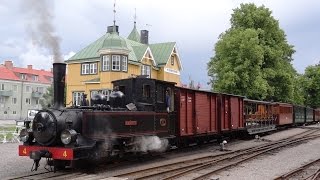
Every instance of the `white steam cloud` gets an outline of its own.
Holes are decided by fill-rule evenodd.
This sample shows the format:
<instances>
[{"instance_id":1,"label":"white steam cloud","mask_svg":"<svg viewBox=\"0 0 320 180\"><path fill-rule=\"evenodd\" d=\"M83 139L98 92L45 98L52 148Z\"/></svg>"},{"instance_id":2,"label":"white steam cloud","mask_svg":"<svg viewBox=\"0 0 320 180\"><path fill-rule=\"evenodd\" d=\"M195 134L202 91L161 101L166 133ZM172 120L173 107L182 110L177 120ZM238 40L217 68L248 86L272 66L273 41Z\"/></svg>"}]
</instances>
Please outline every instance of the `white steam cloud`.
<instances>
[{"instance_id":1,"label":"white steam cloud","mask_svg":"<svg viewBox=\"0 0 320 180\"><path fill-rule=\"evenodd\" d=\"M150 151L155 152L163 152L167 150L169 144L167 139L160 139L159 137L155 136L143 136L141 137L137 137L134 142L135 146L134 152L135 151L140 152L146 152Z\"/></svg>"}]
</instances>

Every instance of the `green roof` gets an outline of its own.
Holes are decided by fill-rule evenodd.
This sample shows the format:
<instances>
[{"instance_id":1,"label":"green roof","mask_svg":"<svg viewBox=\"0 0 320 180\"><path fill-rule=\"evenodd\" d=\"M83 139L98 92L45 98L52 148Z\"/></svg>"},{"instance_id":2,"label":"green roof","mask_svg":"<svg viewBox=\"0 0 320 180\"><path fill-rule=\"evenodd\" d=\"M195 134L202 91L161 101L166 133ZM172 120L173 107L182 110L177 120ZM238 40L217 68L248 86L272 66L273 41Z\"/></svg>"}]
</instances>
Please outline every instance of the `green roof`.
<instances>
[{"instance_id":1,"label":"green roof","mask_svg":"<svg viewBox=\"0 0 320 180\"><path fill-rule=\"evenodd\" d=\"M166 64L170 56L175 45L175 42L159 43L146 45L139 42L136 36L134 39L132 33L138 33L135 27L130 34L127 39L121 37L115 33L107 33L78 52L73 56L66 61L67 62L77 61L90 60L96 60L100 57L99 50L104 47L106 48L127 49L130 51L128 57L129 61L139 62L143 57L148 47L149 47L157 65Z\"/></svg>"},{"instance_id":2,"label":"green roof","mask_svg":"<svg viewBox=\"0 0 320 180\"><path fill-rule=\"evenodd\" d=\"M170 42L166 43L162 43L152 44L149 45L152 53L154 57L154 58L158 64L166 64L169 58L176 43L174 42Z\"/></svg>"},{"instance_id":3,"label":"green roof","mask_svg":"<svg viewBox=\"0 0 320 180\"><path fill-rule=\"evenodd\" d=\"M114 32L113 32L110 34L105 38L102 46L101 49L121 49L128 50L128 49L125 39L119 36L118 33Z\"/></svg>"},{"instance_id":4,"label":"green roof","mask_svg":"<svg viewBox=\"0 0 320 180\"><path fill-rule=\"evenodd\" d=\"M140 42L140 38L141 38L139 33L136 28L136 25L134 25L134 27L130 34L129 35L127 39L138 42Z\"/></svg>"}]
</instances>

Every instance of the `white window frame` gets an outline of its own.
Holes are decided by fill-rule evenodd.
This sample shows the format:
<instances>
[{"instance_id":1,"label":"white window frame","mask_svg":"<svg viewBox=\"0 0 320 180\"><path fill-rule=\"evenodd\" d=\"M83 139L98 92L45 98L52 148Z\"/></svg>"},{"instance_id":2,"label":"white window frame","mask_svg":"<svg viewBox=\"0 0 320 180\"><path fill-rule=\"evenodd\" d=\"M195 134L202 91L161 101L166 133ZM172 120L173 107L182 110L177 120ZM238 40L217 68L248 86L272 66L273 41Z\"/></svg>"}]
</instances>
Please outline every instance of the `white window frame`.
<instances>
[{"instance_id":1,"label":"white window frame","mask_svg":"<svg viewBox=\"0 0 320 180\"><path fill-rule=\"evenodd\" d=\"M102 71L110 71L110 55L104 55L102 58Z\"/></svg>"},{"instance_id":2,"label":"white window frame","mask_svg":"<svg viewBox=\"0 0 320 180\"><path fill-rule=\"evenodd\" d=\"M15 111L13 111L12 114L17 114L17 112Z\"/></svg>"},{"instance_id":3,"label":"white window frame","mask_svg":"<svg viewBox=\"0 0 320 180\"><path fill-rule=\"evenodd\" d=\"M148 75L147 79L148 78L151 78L151 66L147 65L142 65L141 75Z\"/></svg>"},{"instance_id":4,"label":"white window frame","mask_svg":"<svg viewBox=\"0 0 320 180\"><path fill-rule=\"evenodd\" d=\"M90 74L96 74L97 72L97 63L90 63Z\"/></svg>"},{"instance_id":5,"label":"white window frame","mask_svg":"<svg viewBox=\"0 0 320 180\"><path fill-rule=\"evenodd\" d=\"M90 64L88 63L84 63L86 64L82 64L82 69L81 74L85 74L83 75L88 74L90 73Z\"/></svg>"},{"instance_id":6,"label":"white window frame","mask_svg":"<svg viewBox=\"0 0 320 180\"><path fill-rule=\"evenodd\" d=\"M39 99L36 99L35 102L36 105L40 104L39 103Z\"/></svg>"},{"instance_id":7,"label":"white window frame","mask_svg":"<svg viewBox=\"0 0 320 180\"><path fill-rule=\"evenodd\" d=\"M26 80L27 78L26 74L21 73L20 76L21 80Z\"/></svg>"},{"instance_id":8,"label":"white window frame","mask_svg":"<svg viewBox=\"0 0 320 180\"><path fill-rule=\"evenodd\" d=\"M3 91L5 90L5 84L1 83L3 84L0 84L0 90Z\"/></svg>"},{"instance_id":9,"label":"white window frame","mask_svg":"<svg viewBox=\"0 0 320 180\"><path fill-rule=\"evenodd\" d=\"M12 99L12 104L17 104L17 99L18 98L14 97Z\"/></svg>"},{"instance_id":10,"label":"white window frame","mask_svg":"<svg viewBox=\"0 0 320 180\"><path fill-rule=\"evenodd\" d=\"M124 70L125 72L128 70L127 61L127 56L122 56L122 67L121 67L123 72Z\"/></svg>"},{"instance_id":11,"label":"white window frame","mask_svg":"<svg viewBox=\"0 0 320 180\"><path fill-rule=\"evenodd\" d=\"M26 98L25 104L26 103L28 105L32 104L31 103L31 99L30 98Z\"/></svg>"},{"instance_id":12,"label":"white window frame","mask_svg":"<svg viewBox=\"0 0 320 180\"><path fill-rule=\"evenodd\" d=\"M112 71L120 71L120 61L121 63L120 55L112 55Z\"/></svg>"},{"instance_id":13,"label":"white window frame","mask_svg":"<svg viewBox=\"0 0 320 180\"><path fill-rule=\"evenodd\" d=\"M37 87L36 90L36 92L43 93L44 89L43 87Z\"/></svg>"},{"instance_id":14,"label":"white window frame","mask_svg":"<svg viewBox=\"0 0 320 180\"><path fill-rule=\"evenodd\" d=\"M83 91L75 91L73 92L72 93L72 99L73 105L80 106L81 104L81 99L84 93Z\"/></svg>"}]
</instances>

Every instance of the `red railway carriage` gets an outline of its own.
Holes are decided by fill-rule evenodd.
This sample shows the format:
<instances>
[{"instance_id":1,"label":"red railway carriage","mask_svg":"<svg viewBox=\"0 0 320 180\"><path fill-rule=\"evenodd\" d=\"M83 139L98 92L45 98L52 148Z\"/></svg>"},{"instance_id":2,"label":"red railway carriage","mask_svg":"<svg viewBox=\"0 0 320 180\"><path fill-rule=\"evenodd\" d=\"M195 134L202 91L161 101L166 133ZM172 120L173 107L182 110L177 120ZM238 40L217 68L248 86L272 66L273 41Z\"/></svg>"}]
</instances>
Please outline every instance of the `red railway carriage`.
<instances>
[{"instance_id":1,"label":"red railway carriage","mask_svg":"<svg viewBox=\"0 0 320 180\"><path fill-rule=\"evenodd\" d=\"M293 106L292 104L282 103L274 103L273 108L273 112L276 116L276 124L278 125L282 125L293 124Z\"/></svg>"},{"instance_id":2,"label":"red railway carriage","mask_svg":"<svg viewBox=\"0 0 320 180\"><path fill-rule=\"evenodd\" d=\"M314 109L314 121L319 122L320 120L320 108L316 109Z\"/></svg>"}]
</instances>

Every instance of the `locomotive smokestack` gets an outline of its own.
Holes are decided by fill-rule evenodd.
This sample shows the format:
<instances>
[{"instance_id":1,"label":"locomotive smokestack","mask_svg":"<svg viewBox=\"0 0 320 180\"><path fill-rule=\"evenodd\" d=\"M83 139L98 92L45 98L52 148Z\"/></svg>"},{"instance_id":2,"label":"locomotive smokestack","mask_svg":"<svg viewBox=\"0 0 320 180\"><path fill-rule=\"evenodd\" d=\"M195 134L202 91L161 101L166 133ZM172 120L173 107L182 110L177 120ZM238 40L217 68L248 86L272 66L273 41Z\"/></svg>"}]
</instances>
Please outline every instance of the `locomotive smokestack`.
<instances>
[{"instance_id":1,"label":"locomotive smokestack","mask_svg":"<svg viewBox=\"0 0 320 180\"><path fill-rule=\"evenodd\" d=\"M66 64L64 63L53 63L53 69L54 87L54 108L57 109L64 107L64 98L65 80L66 68Z\"/></svg>"}]
</instances>

